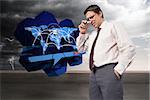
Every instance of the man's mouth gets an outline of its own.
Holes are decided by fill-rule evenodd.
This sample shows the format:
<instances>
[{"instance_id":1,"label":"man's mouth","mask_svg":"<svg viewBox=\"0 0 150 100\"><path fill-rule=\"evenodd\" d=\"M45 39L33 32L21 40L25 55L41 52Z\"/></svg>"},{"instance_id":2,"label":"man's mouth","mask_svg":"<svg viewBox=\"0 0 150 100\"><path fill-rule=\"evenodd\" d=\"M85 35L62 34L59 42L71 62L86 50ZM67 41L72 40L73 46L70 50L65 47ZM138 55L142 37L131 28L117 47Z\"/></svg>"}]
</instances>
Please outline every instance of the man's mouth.
<instances>
[{"instance_id":1,"label":"man's mouth","mask_svg":"<svg viewBox=\"0 0 150 100\"><path fill-rule=\"evenodd\" d=\"M92 25L95 26L95 22L93 20Z\"/></svg>"}]
</instances>

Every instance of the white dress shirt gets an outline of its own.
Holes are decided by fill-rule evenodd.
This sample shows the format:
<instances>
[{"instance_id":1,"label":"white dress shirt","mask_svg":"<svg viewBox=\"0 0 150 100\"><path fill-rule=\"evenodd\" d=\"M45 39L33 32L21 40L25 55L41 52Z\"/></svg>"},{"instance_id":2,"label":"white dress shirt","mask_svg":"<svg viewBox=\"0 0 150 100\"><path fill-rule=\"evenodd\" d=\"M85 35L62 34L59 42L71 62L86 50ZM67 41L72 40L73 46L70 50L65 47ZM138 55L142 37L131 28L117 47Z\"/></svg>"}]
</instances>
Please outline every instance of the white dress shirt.
<instances>
[{"instance_id":1,"label":"white dress shirt","mask_svg":"<svg viewBox=\"0 0 150 100\"><path fill-rule=\"evenodd\" d=\"M123 73L129 65L133 59L135 54L135 48L132 42L129 38L125 30L116 23L112 23L105 21L101 24L100 29L101 27L101 29L97 40L94 49L94 57L93 55L94 65L97 66L101 66L105 64L111 63L115 63L118 62L118 63L114 68L121 76ZM92 33L88 34L89 33L83 34L80 33L77 39L77 44L78 50L81 52L85 52L86 50L90 51L87 53L90 54L93 43L97 34L97 32L95 29Z\"/></svg>"}]
</instances>

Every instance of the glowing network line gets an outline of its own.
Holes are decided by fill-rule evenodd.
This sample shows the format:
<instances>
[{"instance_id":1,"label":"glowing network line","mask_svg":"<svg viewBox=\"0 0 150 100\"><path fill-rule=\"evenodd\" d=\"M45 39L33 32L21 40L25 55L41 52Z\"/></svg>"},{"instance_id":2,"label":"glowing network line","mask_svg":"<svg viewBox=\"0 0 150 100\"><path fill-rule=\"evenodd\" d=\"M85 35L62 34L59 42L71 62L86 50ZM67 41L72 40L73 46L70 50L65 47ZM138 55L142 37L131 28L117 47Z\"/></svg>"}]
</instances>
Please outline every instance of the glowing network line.
<instances>
[{"instance_id":1,"label":"glowing network line","mask_svg":"<svg viewBox=\"0 0 150 100\"><path fill-rule=\"evenodd\" d=\"M73 36L71 36L71 34L72 32L77 30L77 28L75 28L61 27L57 24L53 24L53 23L47 26L45 25L38 26L40 27L33 26L29 27L25 27L25 30L31 31L32 34L35 38L33 42L32 46L35 46L36 41L39 40L41 45L43 49L43 54L45 54L45 52L48 46L51 45L51 44L56 46L59 51L61 47L66 46L71 46L75 49L76 47L75 40ZM68 43L70 44L61 44L61 40L63 39ZM47 35L47 37L45 38L43 38L43 35Z\"/></svg>"}]
</instances>

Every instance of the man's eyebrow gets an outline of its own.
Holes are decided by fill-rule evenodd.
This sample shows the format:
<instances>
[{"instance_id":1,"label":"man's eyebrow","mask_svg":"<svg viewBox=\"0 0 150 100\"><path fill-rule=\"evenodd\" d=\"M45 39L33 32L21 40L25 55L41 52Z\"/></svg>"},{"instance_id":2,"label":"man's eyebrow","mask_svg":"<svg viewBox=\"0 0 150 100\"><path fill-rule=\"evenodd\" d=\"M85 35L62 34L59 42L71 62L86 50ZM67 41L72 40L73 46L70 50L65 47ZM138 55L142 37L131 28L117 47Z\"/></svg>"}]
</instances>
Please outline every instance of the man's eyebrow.
<instances>
[{"instance_id":1,"label":"man's eyebrow","mask_svg":"<svg viewBox=\"0 0 150 100\"><path fill-rule=\"evenodd\" d=\"M96 15L93 15L88 18L85 19L88 21L90 21L88 20L92 18Z\"/></svg>"},{"instance_id":2,"label":"man's eyebrow","mask_svg":"<svg viewBox=\"0 0 150 100\"><path fill-rule=\"evenodd\" d=\"M88 21L90 21L88 20L94 16L91 16L85 19Z\"/></svg>"}]
</instances>

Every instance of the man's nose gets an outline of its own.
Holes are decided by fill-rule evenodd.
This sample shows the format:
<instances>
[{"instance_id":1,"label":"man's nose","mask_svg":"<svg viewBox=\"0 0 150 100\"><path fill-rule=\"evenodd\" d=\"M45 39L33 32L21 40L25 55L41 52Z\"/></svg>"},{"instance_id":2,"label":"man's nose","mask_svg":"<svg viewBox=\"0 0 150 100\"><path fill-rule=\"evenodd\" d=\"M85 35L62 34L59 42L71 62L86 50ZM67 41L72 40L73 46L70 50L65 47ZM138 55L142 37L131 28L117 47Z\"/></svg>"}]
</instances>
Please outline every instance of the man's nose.
<instances>
[{"instance_id":1,"label":"man's nose","mask_svg":"<svg viewBox=\"0 0 150 100\"><path fill-rule=\"evenodd\" d=\"M90 21L92 25L94 21L92 20L90 20Z\"/></svg>"}]
</instances>

